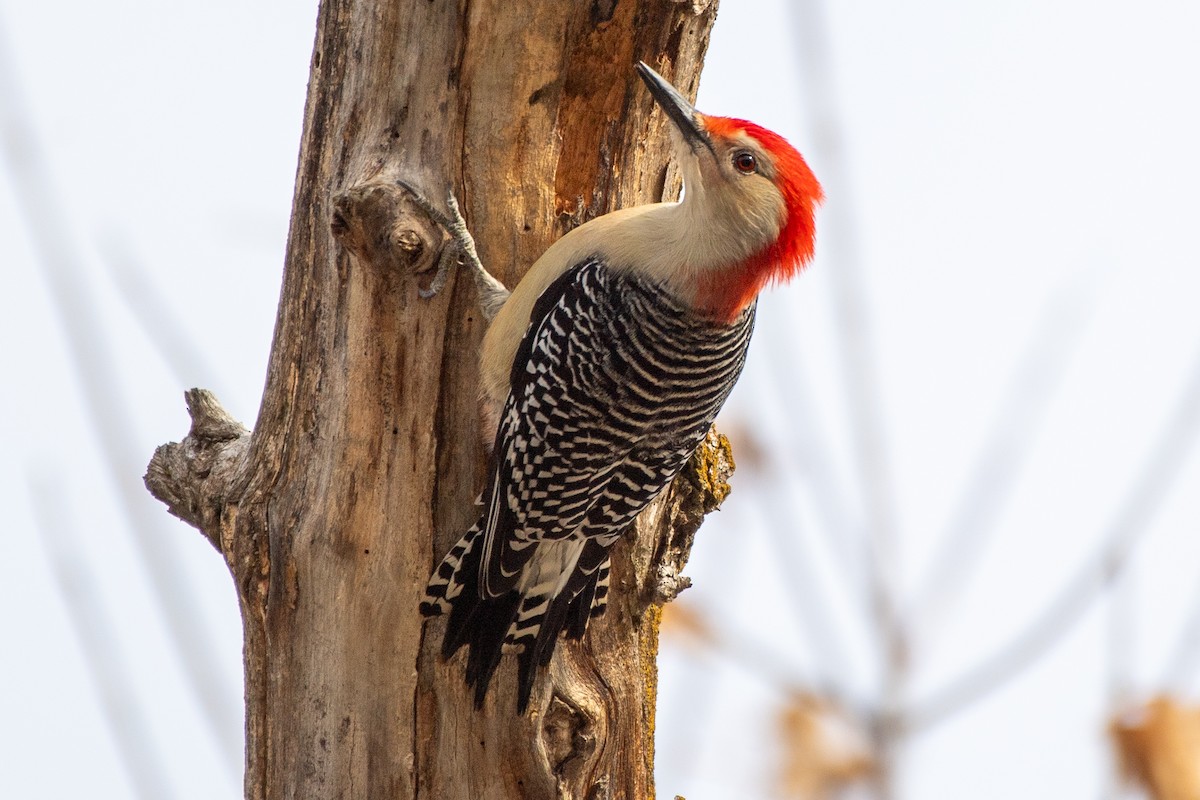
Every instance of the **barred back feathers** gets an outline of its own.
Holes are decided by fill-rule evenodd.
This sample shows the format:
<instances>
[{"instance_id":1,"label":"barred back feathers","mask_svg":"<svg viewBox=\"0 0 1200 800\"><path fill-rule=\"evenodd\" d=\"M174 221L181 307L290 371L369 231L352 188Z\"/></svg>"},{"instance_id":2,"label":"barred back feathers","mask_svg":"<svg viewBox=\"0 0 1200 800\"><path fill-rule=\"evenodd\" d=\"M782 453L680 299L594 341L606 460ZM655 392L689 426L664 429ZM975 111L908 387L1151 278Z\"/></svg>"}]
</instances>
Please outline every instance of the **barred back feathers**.
<instances>
[{"instance_id":1,"label":"barred back feathers","mask_svg":"<svg viewBox=\"0 0 1200 800\"><path fill-rule=\"evenodd\" d=\"M666 488L701 442L741 372L753 327L753 305L728 324L702 315L676 300L666 289L639 276L612 270L601 260L590 260L565 272L539 298L511 369L509 398L502 410L482 516L435 570L420 610L428 616L449 613L443 648L444 658L468 646L467 680L481 705L503 651L519 653L519 711L528 704L537 668L548 664L561 631L578 640L591 617L603 612L608 595L609 549L644 507Z\"/></svg>"},{"instance_id":2,"label":"barred back feathers","mask_svg":"<svg viewBox=\"0 0 1200 800\"><path fill-rule=\"evenodd\" d=\"M485 334L480 360L486 419L496 430L490 475L479 521L450 552L431 577L422 611L428 615L448 614L443 652L448 657L467 645L467 679L480 705L504 650L518 653L519 709L527 706L537 669L549 662L560 633L581 638L590 618L604 609L608 591L610 548L638 513L670 483L703 438L743 367L759 291L768 283L791 279L813 256L814 209L822 200L822 189L800 154L780 136L747 121L703 115L657 72L639 61L637 71L672 126L674 150L686 188L682 201L624 208L582 224L551 245L516 286Z\"/></svg>"}]
</instances>

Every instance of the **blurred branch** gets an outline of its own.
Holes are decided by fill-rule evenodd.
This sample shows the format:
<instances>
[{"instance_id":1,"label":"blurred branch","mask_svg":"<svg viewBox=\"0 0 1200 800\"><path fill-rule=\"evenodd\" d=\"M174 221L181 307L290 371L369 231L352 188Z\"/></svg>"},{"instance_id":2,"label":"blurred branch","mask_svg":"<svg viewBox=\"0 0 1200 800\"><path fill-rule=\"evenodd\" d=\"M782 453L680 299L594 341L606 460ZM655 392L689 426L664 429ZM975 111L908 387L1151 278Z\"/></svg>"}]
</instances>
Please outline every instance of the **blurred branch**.
<instances>
[{"instance_id":1,"label":"blurred branch","mask_svg":"<svg viewBox=\"0 0 1200 800\"><path fill-rule=\"evenodd\" d=\"M887 441L881 404L882 393L870 327L870 315L852 187L846 141L837 104L824 3L817 0L787 4L793 14L796 49L801 59L800 77L805 84L815 138L813 152L820 160L824 181L832 198L822 216L824 251L835 268L829 270L845 394L851 418L857 467L865 499L867 527L870 544L870 589L881 649L882 703L885 713L899 710L903 702L909 664L908 639L898 608L900 554L892 477L888 464ZM893 742L887 732L880 733L880 764L878 790L883 799L892 795Z\"/></svg>"},{"instance_id":2,"label":"blurred branch","mask_svg":"<svg viewBox=\"0 0 1200 800\"><path fill-rule=\"evenodd\" d=\"M1161 684L1163 689L1182 694L1186 693L1192 686L1200 669L1200 583L1198 583L1191 601L1189 614L1170 656L1167 661L1167 666Z\"/></svg>"},{"instance_id":3,"label":"blurred branch","mask_svg":"<svg viewBox=\"0 0 1200 800\"><path fill-rule=\"evenodd\" d=\"M804 364L793 357L791 348L777 345L798 340L798 333L790 330L763 331L762 337L768 350L775 344L771 357L781 361L792 360L787 369L763 369L762 373L769 384L763 396L778 398L781 412L772 416L771 431L775 439L770 445L758 443L759 450L778 454L787 463L764 465L764 469L777 475L784 466L797 472L796 484L804 487L830 552L836 555L842 579L859 606L868 605L864 567L869 555L862 519L850 511L845 488L837 479L838 473L817 405L813 400ZM758 325L763 326L779 326L794 320L795 314L774 314L760 313Z\"/></svg>"},{"instance_id":4,"label":"blurred branch","mask_svg":"<svg viewBox=\"0 0 1200 800\"><path fill-rule=\"evenodd\" d=\"M135 478L141 471L140 450L129 404L117 388L122 385L87 280L80 256L72 250L65 208L52 186L51 170L28 123L32 117L24 104L13 68L3 57L12 50L0 44L0 142L21 210L63 331L74 370L83 387L84 408L108 465L104 471L112 481L160 607L185 674L231 774L240 774L242 761L241 724L236 691L222 680L223 671L215 657L217 650L193 610L193 601L174 550L145 512L152 507Z\"/></svg>"},{"instance_id":5,"label":"blurred branch","mask_svg":"<svg viewBox=\"0 0 1200 800\"><path fill-rule=\"evenodd\" d=\"M177 315L173 314L171 301L154 283L152 274L134 254L127 241L114 233L101 239L101 252L110 274L128 308L151 344L158 350L180 385L209 387L214 390L220 389L215 371L202 352L176 322Z\"/></svg>"},{"instance_id":6,"label":"blurred branch","mask_svg":"<svg viewBox=\"0 0 1200 800\"><path fill-rule=\"evenodd\" d=\"M760 515L760 524L753 527L768 531L770 551L777 556L771 560L780 573L781 583L792 597L795 614L814 661L815 683L836 687L849 692L853 665L843 641L842 633L831 624L828 602L823 601L818 580L812 566L814 560L802 552L800 516L790 493L783 489L781 480L774 486L762 486L760 501L751 506Z\"/></svg>"},{"instance_id":7,"label":"blurred branch","mask_svg":"<svg viewBox=\"0 0 1200 800\"><path fill-rule=\"evenodd\" d=\"M159 800L175 796L138 701L138 697L114 630L90 571L84 561L76 555L80 550L73 540L74 526L68 518L69 501L62 497L61 482L30 477L29 491L37 526L73 631L82 651L84 664L100 702L102 713L125 771L138 796L144 800Z\"/></svg>"},{"instance_id":8,"label":"blurred branch","mask_svg":"<svg viewBox=\"0 0 1200 800\"><path fill-rule=\"evenodd\" d=\"M968 585L995 530L1036 440L1036 434L1049 409L1052 398L1066 372L1066 366L1077 350L1095 296L1072 282L1055 292L1045 307L1011 379L986 443L979 451L964 489L942 534L927 576L917 583L916 595L904 617L915 624L920 646L913 650L927 653L963 588Z\"/></svg>"},{"instance_id":9,"label":"blurred branch","mask_svg":"<svg viewBox=\"0 0 1200 800\"><path fill-rule=\"evenodd\" d=\"M1113 577L1106 604L1106 644L1105 673L1108 707L1116 707L1129 701L1133 688L1135 657L1138 652L1136 613L1137 573L1136 569L1125 569L1120 574Z\"/></svg>"},{"instance_id":10,"label":"blurred branch","mask_svg":"<svg viewBox=\"0 0 1200 800\"><path fill-rule=\"evenodd\" d=\"M768 646L736 629L715 626L711 616L682 599L663 605L662 632L669 636L677 636L685 641L702 646L785 693L799 692L803 684L801 671Z\"/></svg>"},{"instance_id":11,"label":"blurred branch","mask_svg":"<svg viewBox=\"0 0 1200 800\"><path fill-rule=\"evenodd\" d=\"M1119 576L1140 536L1149 528L1149 523L1177 477L1194 442L1200 423L1200 354L1196 355L1179 399L1103 537L1103 545L1065 587L1043 615L1003 648L913 710L903 721L912 730L928 728L969 705L1019 673L1039 657L1079 620L1095 598Z\"/></svg>"},{"instance_id":12,"label":"blurred branch","mask_svg":"<svg viewBox=\"0 0 1200 800\"><path fill-rule=\"evenodd\" d=\"M872 558L874 588L886 625L895 621L896 518L891 477L888 464L877 361L870 328L870 311L859 241L845 139L836 103L823 6L818 0L792 4L803 67L799 72L805 83L814 136L812 151L820 157L825 183L833 197L822 213L822 250L827 261L837 267L828 270L831 288L844 387L851 418L857 467L866 503L868 527L874 551Z\"/></svg>"},{"instance_id":13,"label":"blurred branch","mask_svg":"<svg viewBox=\"0 0 1200 800\"><path fill-rule=\"evenodd\" d=\"M780 721L785 760L783 772L784 791L789 796L813 798L830 796L827 792L850 783L870 773L874 766L869 739L863 732L862 711L843 701L843 696L835 687L814 685L799 679L800 673L775 652L737 629L716 628L711 616L689 602L678 600L664 607L661 631L666 635L706 648L778 689L784 696L784 708Z\"/></svg>"}]
</instances>

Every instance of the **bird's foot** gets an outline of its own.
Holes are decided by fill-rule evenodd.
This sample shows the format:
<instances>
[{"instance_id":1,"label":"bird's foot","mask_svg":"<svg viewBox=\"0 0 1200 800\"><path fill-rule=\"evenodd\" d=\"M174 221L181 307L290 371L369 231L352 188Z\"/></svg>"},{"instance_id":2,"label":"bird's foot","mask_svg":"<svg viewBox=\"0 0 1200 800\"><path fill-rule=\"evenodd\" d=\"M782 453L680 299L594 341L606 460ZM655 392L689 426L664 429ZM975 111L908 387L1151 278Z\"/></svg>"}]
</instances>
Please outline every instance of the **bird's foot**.
<instances>
[{"instance_id":1,"label":"bird's foot","mask_svg":"<svg viewBox=\"0 0 1200 800\"><path fill-rule=\"evenodd\" d=\"M490 321L509 296L509 291L484 268L478 255L475 242L462 215L456 198L452 191L447 193L446 203L448 214L437 208L413 186L403 181L398 181L399 185L409 193L415 203L434 221L444 228L451 237L453 248L444 248L439 260L437 273L427 289L419 290L420 297L428 299L439 293L448 279L450 268L457 263L462 263L470 269L479 292L481 310L486 319Z\"/></svg>"}]
</instances>

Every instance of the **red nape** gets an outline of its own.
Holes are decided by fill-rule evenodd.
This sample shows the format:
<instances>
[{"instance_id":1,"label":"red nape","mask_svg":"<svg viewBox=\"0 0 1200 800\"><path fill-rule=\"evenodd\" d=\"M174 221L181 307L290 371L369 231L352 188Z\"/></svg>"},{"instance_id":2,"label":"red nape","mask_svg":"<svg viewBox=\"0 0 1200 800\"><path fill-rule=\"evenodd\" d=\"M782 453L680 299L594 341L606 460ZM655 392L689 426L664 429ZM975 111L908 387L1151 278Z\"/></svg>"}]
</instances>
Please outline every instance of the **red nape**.
<instances>
[{"instance_id":1,"label":"red nape","mask_svg":"<svg viewBox=\"0 0 1200 800\"><path fill-rule=\"evenodd\" d=\"M769 153L775 169L774 183L784 198L786 219L779 236L775 242L732 268L718 271L702 279L698 294L702 305L723 321L730 322L755 299L760 290L769 282L785 282L795 276L812 258L814 249L814 214L816 206L825 198L822 188L801 154L783 137L752 122L732 118L704 116L705 128L715 139L745 135L755 140Z\"/></svg>"}]
</instances>

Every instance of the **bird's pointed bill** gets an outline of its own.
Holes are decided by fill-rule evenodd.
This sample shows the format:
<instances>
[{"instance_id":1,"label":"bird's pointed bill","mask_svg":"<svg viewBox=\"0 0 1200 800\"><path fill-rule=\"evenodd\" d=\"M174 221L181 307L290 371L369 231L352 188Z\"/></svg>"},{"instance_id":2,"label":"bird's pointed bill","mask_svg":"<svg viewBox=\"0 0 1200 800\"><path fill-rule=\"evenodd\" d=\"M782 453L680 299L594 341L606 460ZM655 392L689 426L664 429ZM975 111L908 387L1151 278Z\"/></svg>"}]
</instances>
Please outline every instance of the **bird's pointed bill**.
<instances>
[{"instance_id":1,"label":"bird's pointed bill","mask_svg":"<svg viewBox=\"0 0 1200 800\"><path fill-rule=\"evenodd\" d=\"M678 90L644 62L639 61L636 66L637 71L649 89L652 96L679 130L686 142L696 151L701 146L711 151L713 147L708 135L699 121L699 114L692 105Z\"/></svg>"}]
</instances>

